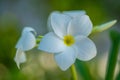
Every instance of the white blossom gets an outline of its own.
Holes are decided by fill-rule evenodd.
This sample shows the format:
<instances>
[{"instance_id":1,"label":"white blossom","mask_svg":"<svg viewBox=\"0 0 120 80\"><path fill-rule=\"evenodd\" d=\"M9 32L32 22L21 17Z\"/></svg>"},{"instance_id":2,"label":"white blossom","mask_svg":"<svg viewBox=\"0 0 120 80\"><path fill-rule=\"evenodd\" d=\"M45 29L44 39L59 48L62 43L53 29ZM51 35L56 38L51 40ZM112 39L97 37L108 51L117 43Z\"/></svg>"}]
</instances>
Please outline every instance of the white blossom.
<instances>
[{"instance_id":1,"label":"white blossom","mask_svg":"<svg viewBox=\"0 0 120 80\"><path fill-rule=\"evenodd\" d=\"M55 60L57 64L62 70L66 70L75 62L76 58L83 61L87 61L91 59L96 56L96 47L94 43L88 37L92 30L92 23L89 17L84 13L79 13L79 16L77 13L79 12L74 12L70 11L72 12L62 12L64 13L57 12L53 12L50 16L48 21L48 25L50 29L51 27L51 31L44 36L41 41L39 45L39 49L50 53L53 53L54 55Z\"/></svg>"},{"instance_id":2,"label":"white blossom","mask_svg":"<svg viewBox=\"0 0 120 80\"><path fill-rule=\"evenodd\" d=\"M17 43L16 47L17 49L16 54L14 58L15 61L19 69L20 68L19 64L20 66L20 63L24 63L26 60L25 50L26 51L27 51L35 47L36 43L35 33L36 35L36 33L34 29L30 27L25 27L23 31L22 30L22 34L18 42Z\"/></svg>"}]
</instances>

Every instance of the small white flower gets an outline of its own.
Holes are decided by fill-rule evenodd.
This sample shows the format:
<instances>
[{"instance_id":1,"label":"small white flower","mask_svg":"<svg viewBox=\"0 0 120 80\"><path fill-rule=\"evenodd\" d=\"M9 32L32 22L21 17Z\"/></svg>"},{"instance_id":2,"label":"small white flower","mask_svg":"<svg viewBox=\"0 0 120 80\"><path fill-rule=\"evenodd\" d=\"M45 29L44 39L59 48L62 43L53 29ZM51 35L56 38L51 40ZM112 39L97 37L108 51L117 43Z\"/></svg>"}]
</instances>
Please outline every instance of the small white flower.
<instances>
[{"instance_id":1,"label":"small white flower","mask_svg":"<svg viewBox=\"0 0 120 80\"><path fill-rule=\"evenodd\" d=\"M48 23L51 25L52 31L46 34L42 39L39 45L39 49L50 53L54 53L54 57L57 64L62 70L66 70L75 62L76 58L80 60L85 61L89 60L96 56L96 47L95 45L87 36L91 33L92 29L92 25L91 21L88 16L84 14L80 16L74 17L72 17L68 15L59 13L60 12L53 12L50 16L49 20L47 21L51 21Z\"/></svg>"},{"instance_id":2,"label":"small white flower","mask_svg":"<svg viewBox=\"0 0 120 80\"><path fill-rule=\"evenodd\" d=\"M24 63L26 60L25 51L27 51L35 47L36 43L36 39L33 33L37 34L36 33L35 30L33 28L29 27L25 27L23 31L22 30L22 35L17 43L16 47L17 49L16 54L14 59L19 69L20 68L19 64L20 66L20 63Z\"/></svg>"}]
</instances>

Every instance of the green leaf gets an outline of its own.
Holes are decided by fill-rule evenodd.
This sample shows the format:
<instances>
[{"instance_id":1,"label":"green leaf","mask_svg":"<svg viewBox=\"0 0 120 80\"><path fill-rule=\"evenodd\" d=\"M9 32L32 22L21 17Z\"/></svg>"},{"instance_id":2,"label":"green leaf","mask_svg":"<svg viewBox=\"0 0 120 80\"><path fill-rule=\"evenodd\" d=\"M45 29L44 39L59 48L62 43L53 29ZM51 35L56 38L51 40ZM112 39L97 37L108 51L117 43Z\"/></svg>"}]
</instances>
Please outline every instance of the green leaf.
<instances>
[{"instance_id":1,"label":"green leaf","mask_svg":"<svg viewBox=\"0 0 120 80\"><path fill-rule=\"evenodd\" d=\"M120 70L116 78L116 80L120 80Z\"/></svg>"},{"instance_id":2,"label":"green leaf","mask_svg":"<svg viewBox=\"0 0 120 80\"><path fill-rule=\"evenodd\" d=\"M112 44L111 49L111 51L108 57L108 60L106 72L105 80L113 80L115 69L117 61L119 49L120 39L120 33L116 32L117 31L112 31L110 34Z\"/></svg>"},{"instance_id":3,"label":"green leaf","mask_svg":"<svg viewBox=\"0 0 120 80\"><path fill-rule=\"evenodd\" d=\"M83 80L93 80L92 76L91 76L88 66L85 64L86 63L78 60L77 59L75 64L77 69L77 70L81 76L82 76Z\"/></svg>"},{"instance_id":4,"label":"green leaf","mask_svg":"<svg viewBox=\"0 0 120 80\"><path fill-rule=\"evenodd\" d=\"M106 30L113 26L117 21L118 20L112 20L112 21L99 25L94 27L91 34L98 33Z\"/></svg>"}]
</instances>

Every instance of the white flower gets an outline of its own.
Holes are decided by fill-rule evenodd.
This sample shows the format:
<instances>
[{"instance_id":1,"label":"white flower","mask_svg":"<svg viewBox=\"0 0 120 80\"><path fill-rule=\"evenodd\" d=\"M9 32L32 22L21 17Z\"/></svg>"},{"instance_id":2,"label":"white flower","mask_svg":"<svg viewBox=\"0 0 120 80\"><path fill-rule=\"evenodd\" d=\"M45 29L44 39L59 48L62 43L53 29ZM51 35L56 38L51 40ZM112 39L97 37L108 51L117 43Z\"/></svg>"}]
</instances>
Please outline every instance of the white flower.
<instances>
[{"instance_id":1,"label":"white flower","mask_svg":"<svg viewBox=\"0 0 120 80\"><path fill-rule=\"evenodd\" d=\"M36 39L33 33L37 34L36 33L35 30L33 28L29 27L25 27L23 31L22 30L22 35L17 43L16 47L17 49L16 54L14 59L19 69L20 68L19 64L20 66L20 63L24 63L26 60L25 51L27 51L35 47L36 43Z\"/></svg>"},{"instance_id":2,"label":"white flower","mask_svg":"<svg viewBox=\"0 0 120 80\"><path fill-rule=\"evenodd\" d=\"M74 18L68 15L59 13L60 12L53 12L50 16L49 20L48 20L52 28L52 32L47 33L42 39L39 45L39 49L50 53L54 53L54 57L57 64L62 70L66 70L75 62L76 58L83 61L87 61L91 59L96 56L96 47L95 45L87 36L91 33L92 29L92 24L88 16L84 14L80 16L74 17Z\"/></svg>"}]
</instances>

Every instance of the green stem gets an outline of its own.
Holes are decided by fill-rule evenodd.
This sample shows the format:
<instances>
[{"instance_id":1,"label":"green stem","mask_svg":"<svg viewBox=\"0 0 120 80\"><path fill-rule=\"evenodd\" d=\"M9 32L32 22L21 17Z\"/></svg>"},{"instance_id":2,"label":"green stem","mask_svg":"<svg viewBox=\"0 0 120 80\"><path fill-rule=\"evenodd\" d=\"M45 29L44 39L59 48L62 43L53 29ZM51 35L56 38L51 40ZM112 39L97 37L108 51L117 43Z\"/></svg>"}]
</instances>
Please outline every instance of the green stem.
<instances>
[{"instance_id":1,"label":"green stem","mask_svg":"<svg viewBox=\"0 0 120 80\"><path fill-rule=\"evenodd\" d=\"M72 74L72 80L78 80L76 69L74 64L70 67Z\"/></svg>"},{"instance_id":2,"label":"green stem","mask_svg":"<svg viewBox=\"0 0 120 80\"><path fill-rule=\"evenodd\" d=\"M78 73L82 78L84 80L95 80L91 73L90 74L90 69L87 63L79 60L76 60L76 61L75 65Z\"/></svg>"},{"instance_id":3,"label":"green stem","mask_svg":"<svg viewBox=\"0 0 120 80\"><path fill-rule=\"evenodd\" d=\"M36 43L39 44L41 40L43 37L44 36L39 35L36 39Z\"/></svg>"},{"instance_id":4,"label":"green stem","mask_svg":"<svg viewBox=\"0 0 120 80\"><path fill-rule=\"evenodd\" d=\"M111 51L109 55L107 67L106 75L105 80L113 80L115 69L117 61L119 48L120 38L120 34L118 32L112 31L111 34L111 38L112 44Z\"/></svg>"}]
</instances>

